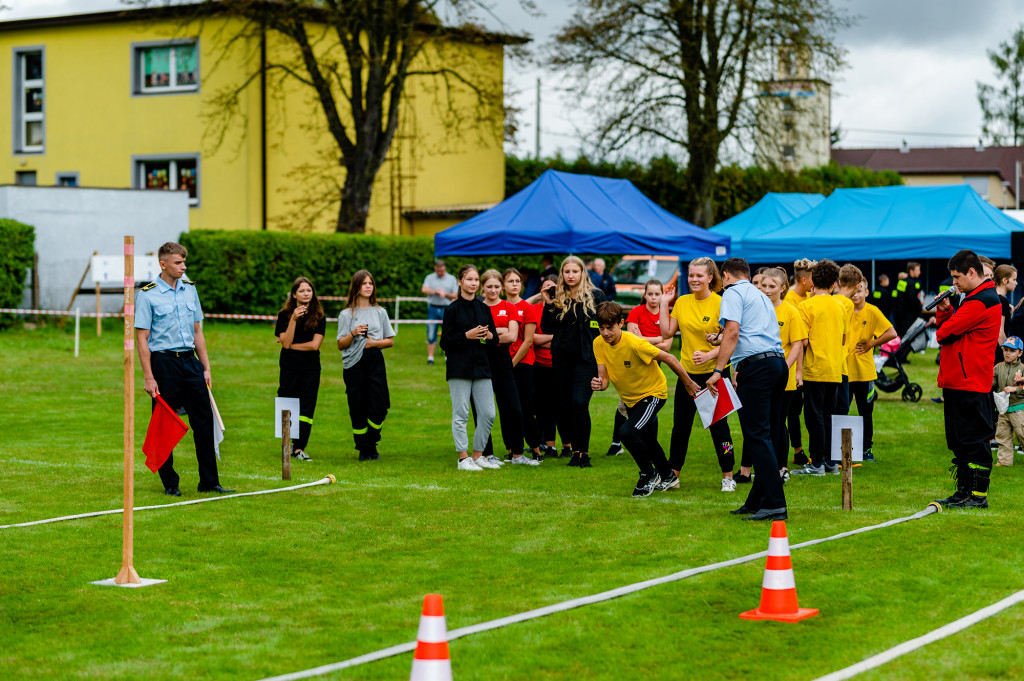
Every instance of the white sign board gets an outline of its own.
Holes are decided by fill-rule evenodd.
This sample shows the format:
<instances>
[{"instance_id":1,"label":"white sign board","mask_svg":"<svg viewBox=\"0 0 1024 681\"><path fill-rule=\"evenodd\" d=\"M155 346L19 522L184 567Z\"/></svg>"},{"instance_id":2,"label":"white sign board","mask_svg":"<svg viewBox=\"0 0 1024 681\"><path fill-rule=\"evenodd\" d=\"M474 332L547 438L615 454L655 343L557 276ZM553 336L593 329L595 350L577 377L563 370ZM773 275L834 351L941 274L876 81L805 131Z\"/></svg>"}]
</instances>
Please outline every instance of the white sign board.
<instances>
[{"instance_id":1,"label":"white sign board","mask_svg":"<svg viewBox=\"0 0 1024 681\"><path fill-rule=\"evenodd\" d=\"M283 437L282 430L282 411L290 411L290 437L296 440L299 436L299 429L300 403L299 398L275 397L275 437L279 439Z\"/></svg>"},{"instance_id":2,"label":"white sign board","mask_svg":"<svg viewBox=\"0 0 1024 681\"><path fill-rule=\"evenodd\" d=\"M842 429L848 429L852 431L852 461L858 462L863 461L863 416L852 416L832 415L831 460L836 461L842 461Z\"/></svg>"},{"instance_id":3,"label":"white sign board","mask_svg":"<svg viewBox=\"0 0 1024 681\"><path fill-rule=\"evenodd\" d=\"M123 282L125 276L124 269L124 255L109 256L99 255L93 255L90 262L90 272L92 283ZM154 281L160 274L158 256L134 255L134 278L136 282Z\"/></svg>"}]
</instances>

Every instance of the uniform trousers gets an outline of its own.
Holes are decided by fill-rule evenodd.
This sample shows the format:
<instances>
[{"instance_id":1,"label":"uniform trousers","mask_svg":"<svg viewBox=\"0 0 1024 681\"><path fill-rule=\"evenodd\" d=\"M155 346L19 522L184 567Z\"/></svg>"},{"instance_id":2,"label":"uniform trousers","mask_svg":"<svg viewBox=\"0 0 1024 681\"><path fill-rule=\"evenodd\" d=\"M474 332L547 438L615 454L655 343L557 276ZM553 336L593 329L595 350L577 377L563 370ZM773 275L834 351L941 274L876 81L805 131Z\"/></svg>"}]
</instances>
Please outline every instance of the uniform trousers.
<instances>
[{"instance_id":1,"label":"uniform trousers","mask_svg":"<svg viewBox=\"0 0 1024 681\"><path fill-rule=\"evenodd\" d=\"M594 360L586 360L579 356L568 353L553 353L553 365L556 377L556 393L557 407L561 413L560 423L571 423L571 439L573 451L588 453L592 426L589 411L589 406L593 391L591 385L592 379L598 376L597 365Z\"/></svg>"},{"instance_id":2,"label":"uniform trousers","mask_svg":"<svg viewBox=\"0 0 1024 681\"><path fill-rule=\"evenodd\" d=\"M321 371L319 365L314 368L301 370L280 368L278 397L298 398L300 404L299 427L300 437L292 441L293 451L304 450L308 444L317 401Z\"/></svg>"},{"instance_id":3,"label":"uniform trousers","mask_svg":"<svg viewBox=\"0 0 1024 681\"><path fill-rule=\"evenodd\" d=\"M783 420L783 395L788 378L788 368L781 354L748 362L740 362L738 369L737 395L743 406L738 412L745 448L749 448L755 474L750 492L744 505L751 510L784 508L786 504L782 480L778 473L778 463L772 443L781 436Z\"/></svg>"},{"instance_id":4,"label":"uniform trousers","mask_svg":"<svg viewBox=\"0 0 1024 681\"><path fill-rule=\"evenodd\" d=\"M184 407L192 430L198 464L199 478L198 486L204 490L220 485L214 443L214 418L208 390L203 374L203 366L194 353L179 357L157 351L151 354L151 368L161 396L173 410ZM180 479L173 468L173 452L158 471L165 489L178 488Z\"/></svg>"},{"instance_id":5,"label":"uniform trousers","mask_svg":"<svg viewBox=\"0 0 1024 681\"><path fill-rule=\"evenodd\" d=\"M361 452L374 450L377 442L381 440L381 431L390 406L390 398L383 352L380 348L365 348L359 361L351 367L343 370L343 375L356 449Z\"/></svg>"}]
</instances>

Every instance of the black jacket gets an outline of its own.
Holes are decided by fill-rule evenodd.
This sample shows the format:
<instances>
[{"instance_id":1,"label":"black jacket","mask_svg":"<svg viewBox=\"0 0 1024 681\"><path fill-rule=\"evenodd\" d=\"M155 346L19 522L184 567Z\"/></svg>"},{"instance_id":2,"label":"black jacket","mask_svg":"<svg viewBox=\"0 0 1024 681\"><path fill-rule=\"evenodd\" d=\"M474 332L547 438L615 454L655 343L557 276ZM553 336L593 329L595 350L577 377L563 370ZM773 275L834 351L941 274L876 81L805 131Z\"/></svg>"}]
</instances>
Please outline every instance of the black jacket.
<instances>
[{"instance_id":1,"label":"black jacket","mask_svg":"<svg viewBox=\"0 0 1024 681\"><path fill-rule=\"evenodd\" d=\"M596 317L596 307L607 299L599 289L593 289L595 308L595 314L589 314L585 311L582 304L577 301L572 302L564 317L559 319L561 311L552 304L545 305L540 327L553 335L550 347L553 354L577 357L585 361L594 362L593 341L600 335Z\"/></svg>"},{"instance_id":2,"label":"black jacket","mask_svg":"<svg viewBox=\"0 0 1024 681\"><path fill-rule=\"evenodd\" d=\"M487 345L498 345L498 335L488 306L480 299L467 300L460 295L445 310L442 322L440 344L442 349L446 354L446 379L482 379L491 377ZM485 324L492 333L492 339L484 341L468 339L465 334L469 330Z\"/></svg>"}]
</instances>

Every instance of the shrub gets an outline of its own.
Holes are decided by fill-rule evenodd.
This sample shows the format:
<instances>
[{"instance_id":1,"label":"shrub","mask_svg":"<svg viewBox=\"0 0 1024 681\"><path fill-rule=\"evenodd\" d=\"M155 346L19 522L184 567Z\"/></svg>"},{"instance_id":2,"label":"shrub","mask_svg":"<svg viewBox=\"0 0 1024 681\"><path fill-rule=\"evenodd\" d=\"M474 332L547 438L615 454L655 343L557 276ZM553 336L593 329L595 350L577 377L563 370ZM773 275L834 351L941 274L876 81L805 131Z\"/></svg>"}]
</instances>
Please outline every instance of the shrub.
<instances>
[{"instance_id":1,"label":"shrub","mask_svg":"<svg viewBox=\"0 0 1024 681\"><path fill-rule=\"evenodd\" d=\"M0 253L5 254L0 263L0 307L17 307L21 305L27 269L32 265L34 250L34 227L9 219L0 219ZM16 319L11 315L0 315L0 328L8 326Z\"/></svg>"}]
</instances>

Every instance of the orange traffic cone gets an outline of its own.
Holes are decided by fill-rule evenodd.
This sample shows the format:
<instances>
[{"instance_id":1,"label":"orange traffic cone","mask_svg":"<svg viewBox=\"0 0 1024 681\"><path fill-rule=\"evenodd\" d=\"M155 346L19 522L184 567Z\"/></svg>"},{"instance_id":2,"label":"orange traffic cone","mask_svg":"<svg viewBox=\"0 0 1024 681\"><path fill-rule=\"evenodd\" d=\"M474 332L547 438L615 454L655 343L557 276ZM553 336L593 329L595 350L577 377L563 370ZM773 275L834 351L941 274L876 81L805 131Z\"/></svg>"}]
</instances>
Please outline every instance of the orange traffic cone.
<instances>
[{"instance_id":1,"label":"orange traffic cone","mask_svg":"<svg viewBox=\"0 0 1024 681\"><path fill-rule=\"evenodd\" d=\"M410 677L410 681L452 681L452 673L442 595L428 594L425 598L417 636L417 645L414 655Z\"/></svg>"},{"instance_id":2,"label":"orange traffic cone","mask_svg":"<svg viewBox=\"0 0 1024 681\"><path fill-rule=\"evenodd\" d=\"M761 600L759 608L739 614L742 619L771 620L794 622L819 614L819 609L799 608L785 522L781 521L773 521L771 529L766 567L763 579Z\"/></svg>"}]
</instances>

